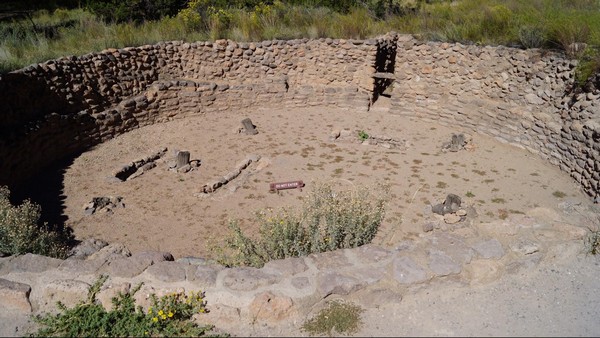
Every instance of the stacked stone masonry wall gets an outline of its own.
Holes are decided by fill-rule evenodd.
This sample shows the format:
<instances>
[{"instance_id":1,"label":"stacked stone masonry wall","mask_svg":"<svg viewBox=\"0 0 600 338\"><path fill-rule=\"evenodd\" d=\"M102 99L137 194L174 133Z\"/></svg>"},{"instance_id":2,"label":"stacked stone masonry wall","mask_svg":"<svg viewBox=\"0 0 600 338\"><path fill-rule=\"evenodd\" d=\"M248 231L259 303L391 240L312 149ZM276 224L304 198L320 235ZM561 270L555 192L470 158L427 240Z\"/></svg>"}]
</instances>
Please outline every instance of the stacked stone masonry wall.
<instances>
[{"instance_id":1,"label":"stacked stone masonry wall","mask_svg":"<svg viewBox=\"0 0 600 338\"><path fill-rule=\"evenodd\" d=\"M590 196L598 198L600 191L600 92L571 93L577 61L564 58L561 54L538 50L523 50L510 48L427 42L419 42L409 36L403 36L399 39L395 67L396 79L393 90L391 112L415 117L491 136L502 142L524 148L557 166L574 178Z\"/></svg>"},{"instance_id":2,"label":"stacked stone masonry wall","mask_svg":"<svg viewBox=\"0 0 600 338\"><path fill-rule=\"evenodd\" d=\"M11 160L0 162L0 184L18 184L56 159L85 150L91 146L138 127L197 114L252 107L340 106L367 108L373 87L372 71L377 48L377 39L365 41L321 39L313 40L269 41L253 43L238 43L226 40L211 42L184 43L177 41L160 43L156 45L107 50L78 57L72 56L31 66L0 77L0 101L3 105L0 116L0 157Z\"/></svg>"},{"instance_id":3,"label":"stacked stone masonry wall","mask_svg":"<svg viewBox=\"0 0 600 338\"><path fill-rule=\"evenodd\" d=\"M256 107L336 106L367 110L391 83L391 113L409 115L488 135L538 154L570 175L593 197L598 197L600 190L600 92L570 94L576 63L556 53L544 51L417 41L410 36L391 34L369 40L343 40L323 39L238 43L228 40L188 43L178 41L104 51L77 57L67 57L27 67L0 77L0 157L8 160L0 161L0 184L16 185L57 159L83 150L138 127L201 114ZM395 81L375 79L374 74L380 72L394 75Z\"/></svg>"}]
</instances>

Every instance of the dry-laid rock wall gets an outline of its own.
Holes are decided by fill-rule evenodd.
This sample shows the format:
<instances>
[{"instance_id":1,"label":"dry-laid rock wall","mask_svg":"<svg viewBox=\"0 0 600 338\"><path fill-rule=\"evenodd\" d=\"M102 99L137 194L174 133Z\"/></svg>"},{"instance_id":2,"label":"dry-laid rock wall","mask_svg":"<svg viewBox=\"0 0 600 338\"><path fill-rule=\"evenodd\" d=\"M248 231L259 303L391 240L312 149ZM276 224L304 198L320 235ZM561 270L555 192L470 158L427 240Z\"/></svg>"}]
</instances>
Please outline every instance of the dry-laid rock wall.
<instances>
[{"instance_id":1,"label":"dry-laid rock wall","mask_svg":"<svg viewBox=\"0 0 600 338\"><path fill-rule=\"evenodd\" d=\"M52 161L77 152L137 127L192 115L254 107L337 106L368 110L383 95L391 95L391 113L408 115L490 135L540 155L569 174L593 197L600 199L600 95L596 88L575 95L570 93L577 63L556 53L546 51L417 41L410 36L390 34L371 40L300 40L241 43L225 40L210 42L185 43L176 41L63 58L32 66L0 77L0 157L6 160L0 162L0 184L18 184Z\"/></svg>"},{"instance_id":2,"label":"dry-laid rock wall","mask_svg":"<svg viewBox=\"0 0 600 338\"><path fill-rule=\"evenodd\" d=\"M561 54L538 50L522 50L504 47L480 46L417 41L408 36L402 36L399 42L395 68L395 80L392 98L392 113L408 115L457 127L493 136L500 141L509 143L539 155L572 176L590 196L600 199L600 92L595 88L576 94L571 93L577 61L564 58Z\"/></svg>"},{"instance_id":3,"label":"dry-laid rock wall","mask_svg":"<svg viewBox=\"0 0 600 338\"><path fill-rule=\"evenodd\" d=\"M253 43L240 43L224 40L213 42L184 43L177 41L120 49L111 49L78 57L72 56L31 66L0 77L0 100L2 107L0 117L0 156L9 160L0 162L0 184L17 184L50 162L85 149L114 136L140 126L195 114L256 106L286 107L311 105L357 107L367 109L373 88L372 74L379 43L389 37L362 41L324 39L312 40L268 41Z\"/></svg>"}]
</instances>

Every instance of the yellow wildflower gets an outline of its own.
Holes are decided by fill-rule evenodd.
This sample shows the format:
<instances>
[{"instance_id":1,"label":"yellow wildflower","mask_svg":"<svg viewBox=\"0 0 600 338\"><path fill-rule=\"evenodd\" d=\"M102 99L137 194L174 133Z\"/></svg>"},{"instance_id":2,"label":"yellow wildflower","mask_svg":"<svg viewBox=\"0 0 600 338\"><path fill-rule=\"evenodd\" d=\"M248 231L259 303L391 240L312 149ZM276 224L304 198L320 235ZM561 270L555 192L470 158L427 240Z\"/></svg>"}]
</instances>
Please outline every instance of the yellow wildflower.
<instances>
[{"instance_id":1,"label":"yellow wildflower","mask_svg":"<svg viewBox=\"0 0 600 338\"><path fill-rule=\"evenodd\" d=\"M158 315L161 316L164 314L163 310L159 310Z\"/></svg>"},{"instance_id":2,"label":"yellow wildflower","mask_svg":"<svg viewBox=\"0 0 600 338\"><path fill-rule=\"evenodd\" d=\"M158 320L158 318L157 317L153 317L152 320L153 322L157 322Z\"/></svg>"},{"instance_id":3,"label":"yellow wildflower","mask_svg":"<svg viewBox=\"0 0 600 338\"><path fill-rule=\"evenodd\" d=\"M168 315L169 318L173 317L174 313L173 312L169 312Z\"/></svg>"}]
</instances>

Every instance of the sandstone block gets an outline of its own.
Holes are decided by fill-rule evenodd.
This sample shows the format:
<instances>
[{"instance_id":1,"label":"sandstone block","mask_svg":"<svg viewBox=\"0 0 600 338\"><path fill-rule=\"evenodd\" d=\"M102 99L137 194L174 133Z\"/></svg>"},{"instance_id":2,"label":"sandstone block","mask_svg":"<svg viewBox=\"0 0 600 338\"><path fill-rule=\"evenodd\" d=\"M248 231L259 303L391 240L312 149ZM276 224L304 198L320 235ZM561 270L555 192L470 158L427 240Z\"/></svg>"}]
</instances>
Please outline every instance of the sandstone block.
<instances>
[{"instance_id":1,"label":"sandstone block","mask_svg":"<svg viewBox=\"0 0 600 338\"><path fill-rule=\"evenodd\" d=\"M443 252L435 250L429 253L429 269L437 276L445 276L453 274L457 274L461 272L462 268L461 266L455 262L447 255Z\"/></svg>"},{"instance_id":2,"label":"sandstone block","mask_svg":"<svg viewBox=\"0 0 600 338\"><path fill-rule=\"evenodd\" d=\"M365 286L366 283L354 277L345 275L331 271L320 272L317 278L317 291L322 298L326 297L333 294L342 295L346 295L358 290Z\"/></svg>"},{"instance_id":3,"label":"sandstone block","mask_svg":"<svg viewBox=\"0 0 600 338\"><path fill-rule=\"evenodd\" d=\"M186 264L178 263L176 262L165 261L161 262L158 262L150 266L146 269L145 274L151 277L164 282L177 282L186 280Z\"/></svg>"},{"instance_id":4,"label":"sandstone block","mask_svg":"<svg viewBox=\"0 0 600 338\"><path fill-rule=\"evenodd\" d=\"M393 259L391 264L392 268L392 277L397 281L402 284L411 284L424 282L428 279L426 271L411 258L404 256L399 256Z\"/></svg>"},{"instance_id":5,"label":"sandstone block","mask_svg":"<svg viewBox=\"0 0 600 338\"><path fill-rule=\"evenodd\" d=\"M251 317L258 321L271 322L271 323L280 321L290 316L294 304L291 298L283 296L276 296L269 292L265 292L256 296L250 305L248 309Z\"/></svg>"},{"instance_id":6,"label":"sandstone block","mask_svg":"<svg viewBox=\"0 0 600 338\"><path fill-rule=\"evenodd\" d=\"M255 268L247 268L233 268L223 272L224 276L222 282L224 287L238 291L248 291L257 289L257 288L278 283L282 279L280 275L266 272Z\"/></svg>"},{"instance_id":7,"label":"sandstone block","mask_svg":"<svg viewBox=\"0 0 600 338\"><path fill-rule=\"evenodd\" d=\"M26 284L11 281L4 279L0 279L0 308L9 311L23 312L28 313L32 310L29 298L31 287Z\"/></svg>"},{"instance_id":8,"label":"sandstone block","mask_svg":"<svg viewBox=\"0 0 600 338\"><path fill-rule=\"evenodd\" d=\"M489 239L491 240L483 241L479 242L473 245L473 249L478 253L478 255L485 259L489 259L492 258L497 259L502 257L505 253L504 249L501 244L497 239Z\"/></svg>"}]
</instances>

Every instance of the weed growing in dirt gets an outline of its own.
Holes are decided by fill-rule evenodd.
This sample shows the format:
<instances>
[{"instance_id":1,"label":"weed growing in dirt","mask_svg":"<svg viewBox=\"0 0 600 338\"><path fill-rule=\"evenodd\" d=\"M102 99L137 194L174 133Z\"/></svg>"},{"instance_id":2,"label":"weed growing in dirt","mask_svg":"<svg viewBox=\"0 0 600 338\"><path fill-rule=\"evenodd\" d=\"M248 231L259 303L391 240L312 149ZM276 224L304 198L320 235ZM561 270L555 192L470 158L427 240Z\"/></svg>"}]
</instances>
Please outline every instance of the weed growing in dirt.
<instances>
[{"instance_id":1,"label":"weed growing in dirt","mask_svg":"<svg viewBox=\"0 0 600 338\"><path fill-rule=\"evenodd\" d=\"M600 254L600 227L596 227L595 229L593 228L589 228L589 232L585 238L585 242L584 243L585 249L588 254L596 255Z\"/></svg>"},{"instance_id":2,"label":"weed growing in dirt","mask_svg":"<svg viewBox=\"0 0 600 338\"><path fill-rule=\"evenodd\" d=\"M9 201L10 192L8 188L4 186L0 186L0 253L15 255L31 253L60 258L65 258L69 249L69 244L72 240L72 236L70 228L58 228L54 229L47 224L40 224L39 219L41 214L41 210L40 206L27 200L18 206L13 206Z\"/></svg>"},{"instance_id":3,"label":"weed growing in dirt","mask_svg":"<svg viewBox=\"0 0 600 338\"><path fill-rule=\"evenodd\" d=\"M464 195L467 197L471 197L469 198L476 196L470 191L466 191L468 192Z\"/></svg>"},{"instance_id":4,"label":"weed growing in dirt","mask_svg":"<svg viewBox=\"0 0 600 338\"><path fill-rule=\"evenodd\" d=\"M61 312L55 315L50 314L33 317L42 327L33 336L47 337L52 336L78 337L85 336L145 337L160 336L203 336L207 334L214 334L211 326L199 326L191 320L193 315L207 312L203 292L188 295L177 293L171 294L158 298L152 293L152 305L145 313L141 306L135 307L134 294L140 289L141 283L129 293L120 293L112 299L113 309L107 312L95 297L108 277L102 276L88 289L88 298L70 309L58 301L57 307Z\"/></svg>"},{"instance_id":5,"label":"weed growing in dirt","mask_svg":"<svg viewBox=\"0 0 600 338\"><path fill-rule=\"evenodd\" d=\"M503 204L507 202L502 198L494 198L490 201L493 203Z\"/></svg>"},{"instance_id":6,"label":"weed growing in dirt","mask_svg":"<svg viewBox=\"0 0 600 338\"><path fill-rule=\"evenodd\" d=\"M556 191L551 194L555 197L559 198L563 198L567 196L567 194L561 191Z\"/></svg>"},{"instance_id":7,"label":"weed growing in dirt","mask_svg":"<svg viewBox=\"0 0 600 338\"><path fill-rule=\"evenodd\" d=\"M365 140L369 139L370 136L363 130L362 130L358 132L358 137L361 141L365 141Z\"/></svg>"},{"instance_id":8,"label":"weed growing in dirt","mask_svg":"<svg viewBox=\"0 0 600 338\"><path fill-rule=\"evenodd\" d=\"M341 334L348 335L356 332L362 324L360 317L360 315L363 310L360 306L350 303L346 303L339 301L333 301L328 306L328 307L322 310L314 317L304 323L302 329L308 332L312 335L324 335L333 336L334 334Z\"/></svg>"},{"instance_id":9,"label":"weed growing in dirt","mask_svg":"<svg viewBox=\"0 0 600 338\"><path fill-rule=\"evenodd\" d=\"M305 198L303 205L299 211L288 208L283 208L276 212L265 210L257 212L256 217L259 227L259 236L256 240L244 234L237 221L233 220L228 224L233 233L225 240L226 250L221 249L223 245L214 245L219 262L227 266L242 265L260 267L270 260L301 256L344 248L357 247L371 242L375 236L384 217L386 205L389 198L389 186L379 184L373 187L358 186L353 189L342 191L334 190L332 184L316 183L313 189Z\"/></svg>"}]
</instances>

